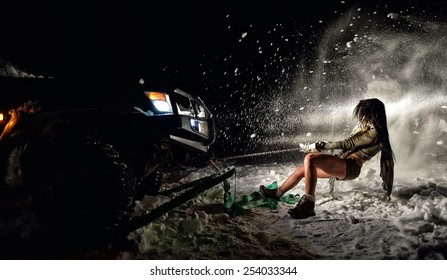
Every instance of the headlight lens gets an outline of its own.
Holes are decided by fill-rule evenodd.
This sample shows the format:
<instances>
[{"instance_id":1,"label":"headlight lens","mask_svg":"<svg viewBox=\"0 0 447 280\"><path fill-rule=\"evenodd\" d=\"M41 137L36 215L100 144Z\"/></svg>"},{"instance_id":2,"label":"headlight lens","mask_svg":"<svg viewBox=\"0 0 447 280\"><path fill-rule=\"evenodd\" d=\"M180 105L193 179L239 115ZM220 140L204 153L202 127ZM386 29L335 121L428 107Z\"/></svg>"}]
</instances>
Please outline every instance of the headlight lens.
<instances>
[{"instance_id":1,"label":"headlight lens","mask_svg":"<svg viewBox=\"0 0 447 280\"><path fill-rule=\"evenodd\" d=\"M203 121L195 119L190 119L190 123L191 127L193 130L206 136L208 136L208 123L205 121Z\"/></svg>"},{"instance_id":2,"label":"headlight lens","mask_svg":"<svg viewBox=\"0 0 447 280\"><path fill-rule=\"evenodd\" d=\"M169 97L169 95L161 92L155 92L149 91L151 92L145 92L146 95L150 100L158 112L163 113L171 113L173 112L171 103Z\"/></svg>"}]
</instances>

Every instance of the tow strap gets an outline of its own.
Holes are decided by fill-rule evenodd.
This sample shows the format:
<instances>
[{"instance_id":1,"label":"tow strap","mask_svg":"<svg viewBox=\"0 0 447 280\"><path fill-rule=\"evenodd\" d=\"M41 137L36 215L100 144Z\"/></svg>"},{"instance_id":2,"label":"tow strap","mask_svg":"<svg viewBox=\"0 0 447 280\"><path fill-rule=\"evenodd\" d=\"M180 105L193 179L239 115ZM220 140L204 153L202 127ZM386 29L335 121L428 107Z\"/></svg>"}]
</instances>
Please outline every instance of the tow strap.
<instances>
[{"instance_id":1,"label":"tow strap","mask_svg":"<svg viewBox=\"0 0 447 280\"><path fill-rule=\"evenodd\" d=\"M226 213L228 213L230 217L235 217L245 210L246 210L258 207L267 207L272 212L277 212L280 206L279 202L290 204L295 204L299 201L300 197L298 194L291 194L285 195L278 201L272 198L264 197L262 193L258 191L243 195L241 199L236 202L234 198L231 192L230 193L231 186L228 180L223 180L223 185L225 193L224 194L224 205ZM278 186L276 181L266 187L272 189L277 189Z\"/></svg>"},{"instance_id":2,"label":"tow strap","mask_svg":"<svg viewBox=\"0 0 447 280\"><path fill-rule=\"evenodd\" d=\"M240 200L236 201L231 191L231 185L226 178L222 183L224 190L224 209L227 214L231 217L235 217L245 210L263 206L268 208L272 212L276 212L279 208L279 202L290 204L296 204L300 200L300 196L297 194L290 194L282 196L279 201L272 198L265 197L260 191L255 191L250 194L241 195L243 196ZM221 172L218 166L214 162L213 160L209 160L210 165L218 172ZM276 181L265 187L271 189L277 189L278 185ZM234 171L234 175L236 176L236 171Z\"/></svg>"},{"instance_id":3,"label":"tow strap","mask_svg":"<svg viewBox=\"0 0 447 280\"><path fill-rule=\"evenodd\" d=\"M210 164L216 169L217 173L193 181L164 191L161 191L157 194L166 196L180 193L176 197L154 209L145 215L133 217L126 227L120 229L126 234L139 228L151 222L166 213L198 195L204 191L218 185L220 182L223 186L224 190L224 211L231 217L235 217L245 210L263 206L269 208L271 212L276 212L279 207L279 202L290 204L296 204L299 200L301 196L291 194L283 196L279 201L272 198L267 198L257 191L247 195L243 195L241 199L236 201L231 191L231 186L227 179L236 174L235 166L231 166L221 171L211 159ZM276 181L266 187L270 189L277 189L278 185Z\"/></svg>"},{"instance_id":4,"label":"tow strap","mask_svg":"<svg viewBox=\"0 0 447 280\"><path fill-rule=\"evenodd\" d=\"M190 182L170 189L166 191L158 192L162 195L166 195L178 194L176 197L153 209L145 215L133 217L122 230L126 234L139 228L151 222L157 218L195 197L204 191L216 186L220 183L225 181L235 173L235 166L231 166L219 172Z\"/></svg>"}]
</instances>

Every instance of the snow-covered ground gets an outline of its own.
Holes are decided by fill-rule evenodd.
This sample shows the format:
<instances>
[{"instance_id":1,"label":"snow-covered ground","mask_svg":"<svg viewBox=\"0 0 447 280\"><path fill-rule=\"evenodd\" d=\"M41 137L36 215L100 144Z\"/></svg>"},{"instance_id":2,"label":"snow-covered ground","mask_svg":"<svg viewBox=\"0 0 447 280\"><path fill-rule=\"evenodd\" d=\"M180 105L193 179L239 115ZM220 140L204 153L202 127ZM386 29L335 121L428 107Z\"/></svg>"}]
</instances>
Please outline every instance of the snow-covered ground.
<instances>
[{"instance_id":1,"label":"snow-covered ground","mask_svg":"<svg viewBox=\"0 0 447 280\"><path fill-rule=\"evenodd\" d=\"M383 194L377 160L373 159L365 164L360 177L352 181L339 181L335 183L334 197L329 194L328 179L318 180L316 216L303 220L295 220L286 213L292 205L281 203L278 211L272 212L268 207L259 207L247 210L236 217L230 218L223 210L223 188L218 185L129 236L137 245L137 252L124 252L117 258L168 259L356 259L445 259L447 255L447 178L445 174L446 167L444 163L435 161L418 170L408 170L404 162L396 165L395 187L390 202L381 200ZM260 184L269 184L274 181L281 183L294 169L297 163L289 162L236 165L236 175L230 179L232 186L231 191L238 200L244 195L257 191ZM211 173L212 169L204 168L183 179L189 180ZM290 192L302 194L304 187L301 183ZM232 163L220 163L226 165Z\"/></svg>"}]
</instances>

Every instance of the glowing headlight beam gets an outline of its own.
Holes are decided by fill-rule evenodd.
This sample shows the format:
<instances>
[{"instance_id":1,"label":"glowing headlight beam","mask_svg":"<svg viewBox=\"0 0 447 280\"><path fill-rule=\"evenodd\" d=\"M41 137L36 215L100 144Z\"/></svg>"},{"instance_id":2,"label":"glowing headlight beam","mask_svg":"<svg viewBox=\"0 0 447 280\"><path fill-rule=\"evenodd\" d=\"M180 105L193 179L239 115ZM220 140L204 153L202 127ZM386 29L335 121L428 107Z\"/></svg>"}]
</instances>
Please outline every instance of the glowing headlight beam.
<instances>
[{"instance_id":1,"label":"glowing headlight beam","mask_svg":"<svg viewBox=\"0 0 447 280\"><path fill-rule=\"evenodd\" d=\"M149 91L151 92L145 92L146 95L155 107L160 113L172 113L173 111L171 103L169 97L169 95L161 92L155 92Z\"/></svg>"}]
</instances>

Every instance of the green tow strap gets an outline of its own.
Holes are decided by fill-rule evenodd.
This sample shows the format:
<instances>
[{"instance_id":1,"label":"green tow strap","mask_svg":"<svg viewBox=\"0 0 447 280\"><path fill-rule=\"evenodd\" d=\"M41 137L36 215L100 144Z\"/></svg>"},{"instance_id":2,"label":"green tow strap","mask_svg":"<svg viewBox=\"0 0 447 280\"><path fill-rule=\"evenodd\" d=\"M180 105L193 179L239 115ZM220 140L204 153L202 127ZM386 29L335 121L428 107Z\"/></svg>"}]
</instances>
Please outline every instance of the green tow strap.
<instances>
[{"instance_id":1,"label":"green tow strap","mask_svg":"<svg viewBox=\"0 0 447 280\"><path fill-rule=\"evenodd\" d=\"M231 187L230 183L226 180L224 180L223 185L225 193L224 194L224 204L226 212L228 213L230 217L234 217L238 216L241 212L245 210L263 206L269 208L271 212L276 212L279 207L278 201L272 198L268 198L263 196L259 191L252 192L251 194L247 194L243 195L239 201L235 201L234 197L230 191ZM298 194L289 194L281 197L280 201L289 204L295 204L299 201L300 197ZM272 189L277 189L278 186L276 181L266 187Z\"/></svg>"},{"instance_id":2,"label":"green tow strap","mask_svg":"<svg viewBox=\"0 0 447 280\"><path fill-rule=\"evenodd\" d=\"M176 195L173 198L161 205L153 209L148 213L143 215L134 217L121 228L122 232L126 234L139 228L149 223L175 208L181 205L205 191L225 181L235 173L235 166L231 166L218 173L201 178L178 186L165 191L160 191L158 195Z\"/></svg>"}]
</instances>

